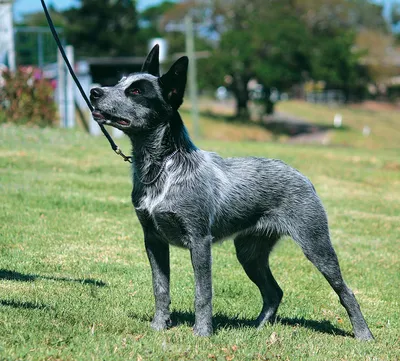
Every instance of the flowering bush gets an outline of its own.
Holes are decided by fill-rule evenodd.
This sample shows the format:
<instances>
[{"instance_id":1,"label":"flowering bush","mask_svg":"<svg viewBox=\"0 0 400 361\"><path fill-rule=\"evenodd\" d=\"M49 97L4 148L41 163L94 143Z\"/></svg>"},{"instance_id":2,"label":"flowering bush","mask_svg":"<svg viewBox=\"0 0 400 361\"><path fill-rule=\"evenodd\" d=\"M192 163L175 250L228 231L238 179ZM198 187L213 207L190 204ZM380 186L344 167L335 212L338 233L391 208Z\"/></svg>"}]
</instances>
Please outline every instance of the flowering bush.
<instances>
[{"instance_id":1,"label":"flowering bush","mask_svg":"<svg viewBox=\"0 0 400 361\"><path fill-rule=\"evenodd\" d=\"M0 108L3 114L0 118L0 122L11 122L17 124L22 124L35 125L43 127L56 124L57 118L57 109L53 98L54 90L50 82L43 78L41 70L33 67L21 67L16 72L12 72L5 70L0 70Z\"/></svg>"}]
</instances>

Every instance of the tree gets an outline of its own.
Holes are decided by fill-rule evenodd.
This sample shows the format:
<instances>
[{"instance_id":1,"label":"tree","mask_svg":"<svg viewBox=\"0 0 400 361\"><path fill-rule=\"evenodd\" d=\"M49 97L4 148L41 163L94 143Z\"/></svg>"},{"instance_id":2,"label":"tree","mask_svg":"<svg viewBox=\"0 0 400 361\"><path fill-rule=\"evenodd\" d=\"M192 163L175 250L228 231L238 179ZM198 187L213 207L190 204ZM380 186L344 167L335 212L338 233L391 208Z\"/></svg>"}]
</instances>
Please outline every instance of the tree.
<instances>
[{"instance_id":1,"label":"tree","mask_svg":"<svg viewBox=\"0 0 400 361\"><path fill-rule=\"evenodd\" d=\"M389 78L398 74L399 70L395 63L396 53L394 50L394 40L392 35L379 32L372 29L366 29L361 31L357 34L356 45L358 49L364 49L364 52L361 61L367 69L372 81L377 84L384 82Z\"/></svg>"},{"instance_id":2,"label":"tree","mask_svg":"<svg viewBox=\"0 0 400 361\"><path fill-rule=\"evenodd\" d=\"M140 42L137 36L139 30L137 13L134 0L118 0L120 1L108 0L101 1L93 0L81 0L79 7L74 8L67 10L63 13L67 22L65 29L68 42L74 45L78 56L130 56L138 54L142 55L146 51L146 46Z\"/></svg>"},{"instance_id":3,"label":"tree","mask_svg":"<svg viewBox=\"0 0 400 361\"><path fill-rule=\"evenodd\" d=\"M168 51L171 63L173 61L172 56L175 54L185 52L185 30L184 19L185 15L189 13L194 16L194 22L196 23L195 40L195 47L197 52L202 51L208 51L212 50L212 42L209 36L205 32L204 20L202 12L203 8L194 6L197 4L192 0L181 2L176 3L171 1L164 1L157 5L148 8L140 14L140 20L141 28L140 35L143 40L147 42L150 38L157 37L162 37L168 42ZM202 76L198 80L200 88L206 85ZM198 59L198 64L201 68L207 59Z\"/></svg>"},{"instance_id":4,"label":"tree","mask_svg":"<svg viewBox=\"0 0 400 361\"><path fill-rule=\"evenodd\" d=\"M139 37L143 43L147 43L150 39L155 38L165 37L164 30L162 24L162 19L165 13L177 5L173 2L169 1L164 1L157 5L152 6L146 9L139 14L140 24L140 30Z\"/></svg>"},{"instance_id":5,"label":"tree","mask_svg":"<svg viewBox=\"0 0 400 361\"><path fill-rule=\"evenodd\" d=\"M330 87L342 89L348 94L361 87L365 87L370 78L367 69L361 62L363 49L355 48L357 34L364 29L370 29L382 33L388 33L388 27L382 15L382 7L364 0L332 0L328 1L314 0L219 0L214 3L214 19L218 20L215 28L220 30L220 37L213 56L208 65L218 69L219 81L222 82L223 76L231 81L230 86L237 101L237 117L246 117L248 96L246 85L251 78L256 78L266 89L275 87L282 91L289 90L294 85L309 80L322 80ZM209 83L216 84L215 73L207 72L214 78ZM267 105L270 111L274 110L267 97Z\"/></svg>"},{"instance_id":6,"label":"tree","mask_svg":"<svg viewBox=\"0 0 400 361\"><path fill-rule=\"evenodd\" d=\"M17 25L20 26L45 27L48 27L48 23L44 11L39 11L37 12L24 14L22 21L18 22ZM62 27L66 25L66 20L62 13L57 11L52 4L49 4L48 9L54 24L57 27Z\"/></svg>"},{"instance_id":7,"label":"tree","mask_svg":"<svg viewBox=\"0 0 400 361\"><path fill-rule=\"evenodd\" d=\"M226 78L230 80L229 86L236 99L236 116L242 118L248 117L248 111L247 104L249 99L247 85L251 78L255 78L264 85L265 89L276 87L283 90L302 80L304 73L310 69L310 62L308 56L310 50L308 30L305 25L294 12L288 1L268 0L270 1L254 0L247 1L241 0L236 0L228 6L228 1L221 1L218 5L217 11L224 16L225 30L221 34L218 46L215 50L213 64L220 63L225 71ZM273 112L273 107L267 96L266 101L268 109Z\"/></svg>"},{"instance_id":8,"label":"tree","mask_svg":"<svg viewBox=\"0 0 400 361\"><path fill-rule=\"evenodd\" d=\"M400 44L400 4L398 3L394 4L393 3L390 13L390 20L391 26L394 32L397 43Z\"/></svg>"},{"instance_id":9,"label":"tree","mask_svg":"<svg viewBox=\"0 0 400 361\"><path fill-rule=\"evenodd\" d=\"M370 76L365 66L360 62L361 58L364 53L362 50L357 51L354 49L355 39L355 33L350 31L343 31L341 35L339 31L336 36L332 38L326 35L322 35L316 38L316 47L313 52L312 61L312 69L311 76L314 81L323 81L326 88L334 89L343 91L346 100L350 100L353 94L357 98L363 97L363 91L370 80Z\"/></svg>"}]
</instances>

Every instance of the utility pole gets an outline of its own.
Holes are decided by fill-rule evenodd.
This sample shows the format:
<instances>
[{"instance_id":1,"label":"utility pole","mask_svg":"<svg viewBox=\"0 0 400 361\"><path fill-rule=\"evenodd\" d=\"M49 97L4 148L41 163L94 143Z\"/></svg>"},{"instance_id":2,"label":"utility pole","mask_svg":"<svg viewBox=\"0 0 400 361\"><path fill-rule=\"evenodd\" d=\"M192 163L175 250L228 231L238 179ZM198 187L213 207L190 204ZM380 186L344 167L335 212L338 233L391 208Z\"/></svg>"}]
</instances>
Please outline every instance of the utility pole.
<instances>
[{"instance_id":1,"label":"utility pole","mask_svg":"<svg viewBox=\"0 0 400 361\"><path fill-rule=\"evenodd\" d=\"M194 41L193 20L191 15L185 15L185 26L186 52L188 56L189 60L189 89L191 105L191 111L193 126L193 133L196 138L200 137L199 124L198 96L197 76L197 72L195 50Z\"/></svg>"}]
</instances>

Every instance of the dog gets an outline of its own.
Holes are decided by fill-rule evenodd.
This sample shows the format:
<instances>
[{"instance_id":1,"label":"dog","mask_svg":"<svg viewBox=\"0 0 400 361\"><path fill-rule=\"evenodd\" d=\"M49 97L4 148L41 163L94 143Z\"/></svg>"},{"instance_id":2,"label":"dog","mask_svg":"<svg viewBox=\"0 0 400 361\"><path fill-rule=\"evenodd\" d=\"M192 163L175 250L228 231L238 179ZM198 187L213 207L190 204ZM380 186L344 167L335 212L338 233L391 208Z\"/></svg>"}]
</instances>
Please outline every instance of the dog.
<instances>
[{"instance_id":1,"label":"dog","mask_svg":"<svg viewBox=\"0 0 400 361\"><path fill-rule=\"evenodd\" d=\"M255 321L255 326L260 328L267 322L274 322L283 293L271 272L268 261L271 250L282 236L290 236L301 248L305 255L323 275L337 294L351 321L355 337L362 340L369 340L373 338L353 293L343 280L336 254L331 244L326 213L312 183L298 171L279 160L253 157L241 158L223 158L214 153L201 150L194 145L177 110L183 102L189 60L185 56L178 59L164 75L159 75L159 49L157 45L149 52L140 72L124 77L114 87L99 87L91 89L90 96L94 109L92 116L99 123L109 125L121 130L130 138L133 148L133 182L132 201L143 230L145 247L152 271L155 311L151 326L158 331L170 327L170 270L169 245L189 248L195 279L195 315L194 334L207 337L212 334L212 309L211 244L233 236L238 259L251 281L258 286L263 302L261 313Z\"/></svg>"}]
</instances>

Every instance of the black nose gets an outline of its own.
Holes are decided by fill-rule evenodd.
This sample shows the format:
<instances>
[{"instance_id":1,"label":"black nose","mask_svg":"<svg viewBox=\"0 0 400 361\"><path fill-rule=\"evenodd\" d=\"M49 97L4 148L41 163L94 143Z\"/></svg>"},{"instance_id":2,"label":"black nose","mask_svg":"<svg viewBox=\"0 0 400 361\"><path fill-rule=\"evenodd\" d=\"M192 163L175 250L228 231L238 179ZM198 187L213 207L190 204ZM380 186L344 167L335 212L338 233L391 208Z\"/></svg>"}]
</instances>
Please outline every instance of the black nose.
<instances>
[{"instance_id":1,"label":"black nose","mask_svg":"<svg viewBox=\"0 0 400 361\"><path fill-rule=\"evenodd\" d=\"M92 88L90 92L91 98L96 99L98 99L104 95L104 91L100 88Z\"/></svg>"}]
</instances>

